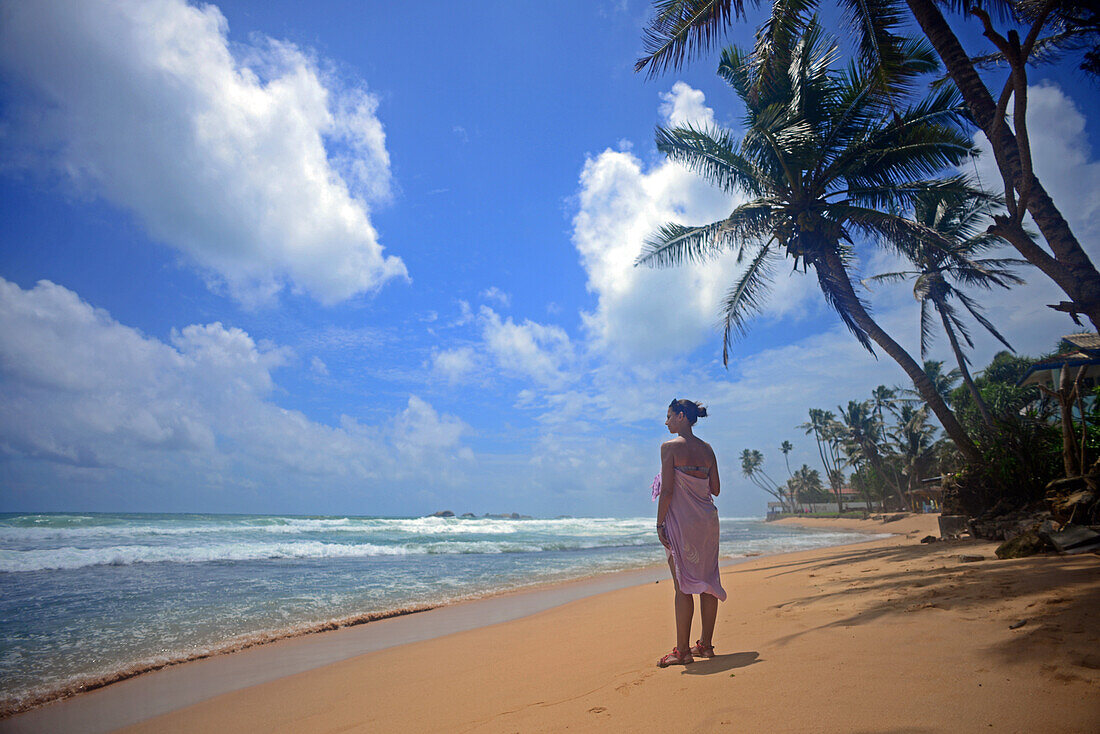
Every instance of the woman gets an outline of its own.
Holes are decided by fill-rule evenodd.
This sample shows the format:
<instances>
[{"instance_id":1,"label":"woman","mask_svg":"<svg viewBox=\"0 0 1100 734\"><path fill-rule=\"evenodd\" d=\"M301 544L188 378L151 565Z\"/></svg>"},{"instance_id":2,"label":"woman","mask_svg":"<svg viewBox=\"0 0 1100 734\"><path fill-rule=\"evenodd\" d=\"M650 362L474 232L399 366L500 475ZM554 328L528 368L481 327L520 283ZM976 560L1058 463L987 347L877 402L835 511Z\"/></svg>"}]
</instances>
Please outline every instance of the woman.
<instances>
[{"instance_id":1,"label":"woman","mask_svg":"<svg viewBox=\"0 0 1100 734\"><path fill-rule=\"evenodd\" d=\"M657 521L658 537L666 549L675 589L676 647L657 662L659 667L693 663L695 656L714 657L713 635L718 603L726 598L718 570L719 525L717 511L711 498L721 492L716 458L710 445L695 436L692 429L698 418L707 416L706 408L692 401L676 399L668 407L666 427L677 436L661 445L662 466ZM695 646L688 648L694 607L693 594L699 594L702 632Z\"/></svg>"}]
</instances>

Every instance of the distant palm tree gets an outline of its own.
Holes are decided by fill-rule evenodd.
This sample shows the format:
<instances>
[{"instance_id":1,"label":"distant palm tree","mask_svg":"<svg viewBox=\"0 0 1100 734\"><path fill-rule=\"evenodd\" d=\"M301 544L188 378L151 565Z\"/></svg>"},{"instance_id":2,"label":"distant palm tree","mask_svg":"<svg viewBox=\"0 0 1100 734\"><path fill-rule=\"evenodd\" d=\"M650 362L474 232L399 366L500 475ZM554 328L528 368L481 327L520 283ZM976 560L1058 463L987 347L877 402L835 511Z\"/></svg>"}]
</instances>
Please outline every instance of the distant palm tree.
<instances>
[{"instance_id":1,"label":"distant palm tree","mask_svg":"<svg viewBox=\"0 0 1100 734\"><path fill-rule=\"evenodd\" d=\"M961 376L960 369L954 368L946 372L943 371L944 362L936 360L925 360L923 364L923 370L929 381L934 387L937 394L946 402L950 403L950 394L955 388ZM916 394L913 390L909 392Z\"/></svg>"},{"instance_id":2,"label":"distant palm tree","mask_svg":"<svg viewBox=\"0 0 1100 734\"><path fill-rule=\"evenodd\" d=\"M835 425L836 421L833 412L811 407L808 412L809 421L798 426L808 435L813 435L824 468L837 502L839 511L843 512L841 490L843 483L843 476L840 471L840 459L838 451L838 437Z\"/></svg>"},{"instance_id":3,"label":"distant palm tree","mask_svg":"<svg viewBox=\"0 0 1100 734\"><path fill-rule=\"evenodd\" d=\"M919 486L920 479L935 459L936 442L935 438L936 428L929 421L926 407L917 408L911 405L905 404L899 410L899 423L892 435L899 449L910 493Z\"/></svg>"},{"instance_id":4,"label":"distant palm tree","mask_svg":"<svg viewBox=\"0 0 1100 734\"><path fill-rule=\"evenodd\" d=\"M894 410L894 400L896 396L896 390L888 388L884 385L879 385L872 392L873 409L877 420L881 442L885 443L886 439L885 422L883 412L883 408Z\"/></svg>"},{"instance_id":5,"label":"distant palm tree","mask_svg":"<svg viewBox=\"0 0 1100 734\"><path fill-rule=\"evenodd\" d=\"M758 40L756 55L734 48L724 50L718 72L746 106L745 134L739 143L726 131L688 126L657 130L657 149L725 189L746 191L751 200L735 209L728 218L702 226L666 223L647 243L637 262L659 267L704 260L732 248L748 266L724 299L723 361L728 363L730 340L762 306L774 266L785 257L803 271L813 268L823 295L858 341L873 354L872 341L901 365L963 455L978 465L982 456L913 358L873 320L851 280L855 238L865 238L906 249L938 234L898 214L922 191L965 194L971 189L963 177L933 179L945 166L961 163L973 148L963 131L957 94L946 88L904 110L893 109L883 84L853 67L837 72L830 68L840 53L837 43L826 38L816 19L795 13L780 17ZM907 64L897 79L936 68L930 49L918 42L906 42Z\"/></svg>"},{"instance_id":6,"label":"distant palm tree","mask_svg":"<svg viewBox=\"0 0 1100 734\"><path fill-rule=\"evenodd\" d=\"M880 432L870 402L849 401L847 409L838 406L840 418L839 424L843 427L844 439L848 445L850 453L857 455L870 465L883 481L892 485L902 506L907 505L899 483L891 481L892 477L888 473L876 443L876 436Z\"/></svg>"},{"instance_id":7,"label":"distant palm tree","mask_svg":"<svg viewBox=\"0 0 1100 734\"><path fill-rule=\"evenodd\" d=\"M775 482L763 469L764 458L762 453L758 450L752 449L744 449L741 454L741 460L742 474L760 488L777 499L786 511L788 507L788 499L785 495L782 486ZM788 509L793 512L793 505Z\"/></svg>"},{"instance_id":8,"label":"distant palm tree","mask_svg":"<svg viewBox=\"0 0 1100 734\"><path fill-rule=\"evenodd\" d=\"M827 499L828 495L824 489L819 472L803 464L801 468L795 471L789 483L792 494L798 502L810 503L819 501L824 495Z\"/></svg>"},{"instance_id":9,"label":"distant palm tree","mask_svg":"<svg viewBox=\"0 0 1100 734\"><path fill-rule=\"evenodd\" d=\"M979 253L1004 244L1002 240L986 231L990 216L988 202L982 197L965 197L922 194L916 197L914 220L939 233L939 241L919 242L916 247L904 250L903 254L915 265L916 269L886 273L866 279L863 283L899 281L914 278L914 296L920 304L920 351L923 360L933 337L930 309L937 313L955 355L963 381L967 386L986 425L992 425L992 417L969 372L967 359L959 342L959 336L973 349L973 341L952 301L957 299L979 324L1011 350L1011 346L984 315L979 305L961 289L960 285L990 289L996 287L1006 288L1025 282L1011 271L1012 266L1027 265L1026 261L1009 258L976 258Z\"/></svg>"},{"instance_id":10,"label":"distant palm tree","mask_svg":"<svg viewBox=\"0 0 1100 734\"><path fill-rule=\"evenodd\" d=\"M793 445L785 439L780 446L780 450L784 457L789 476L793 476L789 464L789 454L793 449Z\"/></svg>"}]
</instances>

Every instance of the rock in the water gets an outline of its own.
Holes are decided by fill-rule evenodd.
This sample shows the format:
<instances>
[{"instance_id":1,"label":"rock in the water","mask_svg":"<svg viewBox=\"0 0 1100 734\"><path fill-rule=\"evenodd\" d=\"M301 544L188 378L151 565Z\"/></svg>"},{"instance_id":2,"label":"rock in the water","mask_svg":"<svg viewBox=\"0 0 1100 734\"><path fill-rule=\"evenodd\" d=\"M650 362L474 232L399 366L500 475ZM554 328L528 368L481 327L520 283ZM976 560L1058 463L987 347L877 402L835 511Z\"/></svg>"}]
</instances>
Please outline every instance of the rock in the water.
<instances>
[{"instance_id":1,"label":"rock in the water","mask_svg":"<svg viewBox=\"0 0 1100 734\"><path fill-rule=\"evenodd\" d=\"M455 512L448 510L443 510L432 513L431 517L439 517L443 518L450 517L455 517Z\"/></svg>"},{"instance_id":2,"label":"rock in the water","mask_svg":"<svg viewBox=\"0 0 1100 734\"><path fill-rule=\"evenodd\" d=\"M928 535L921 539L920 543L924 544L937 542L938 538L932 535Z\"/></svg>"},{"instance_id":3,"label":"rock in the water","mask_svg":"<svg viewBox=\"0 0 1100 734\"><path fill-rule=\"evenodd\" d=\"M477 516L472 513L466 512L468 513L464 513L459 517L468 519L473 518L477 518L475 517Z\"/></svg>"},{"instance_id":4,"label":"rock in the water","mask_svg":"<svg viewBox=\"0 0 1100 734\"><path fill-rule=\"evenodd\" d=\"M1021 558L1036 554L1044 550L1046 543L1034 530L1019 535L1005 542L996 549L995 554L999 559Z\"/></svg>"}]
</instances>

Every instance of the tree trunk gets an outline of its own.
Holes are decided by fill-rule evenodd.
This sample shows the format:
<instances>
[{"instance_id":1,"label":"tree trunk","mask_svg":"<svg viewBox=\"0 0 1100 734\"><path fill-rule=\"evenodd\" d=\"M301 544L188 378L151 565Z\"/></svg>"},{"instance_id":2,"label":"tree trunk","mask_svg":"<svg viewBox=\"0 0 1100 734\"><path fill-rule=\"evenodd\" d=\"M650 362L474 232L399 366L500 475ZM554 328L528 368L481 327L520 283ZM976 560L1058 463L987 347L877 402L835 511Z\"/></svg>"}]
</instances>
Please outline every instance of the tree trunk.
<instances>
[{"instance_id":1,"label":"tree trunk","mask_svg":"<svg viewBox=\"0 0 1100 734\"><path fill-rule=\"evenodd\" d=\"M989 140L996 157L998 166L1017 192L1027 192L1026 207L1053 253L1052 257L1025 237L1015 236L1007 238L1029 262L1035 265L1059 285L1075 304L1076 308L1087 316L1096 328L1100 329L1100 274L1083 249L1058 209L1033 173L1025 177L1018 142L1005 121L998 118L996 103L954 33L933 0L906 0L912 13L940 57L977 123Z\"/></svg>"},{"instance_id":2,"label":"tree trunk","mask_svg":"<svg viewBox=\"0 0 1100 734\"><path fill-rule=\"evenodd\" d=\"M1078 454L1073 417L1073 407L1076 394L1079 387L1069 374L1069 365L1063 365L1060 371L1060 379L1057 391L1052 391L1040 385L1041 390L1055 398L1059 405L1063 443L1062 454L1066 478L1080 476L1083 472L1078 460Z\"/></svg>"},{"instance_id":3,"label":"tree trunk","mask_svg":"<svg viewBox=\"0 0 1100 734\"><path fill-rule=\"evenodd\" d=\"M989 427L993 426L992 417L987 406L981 396L968 370L965 359L960 346L944 310L937 307L946 332L958 363L963 380L967 386L977 406L983 421Z\"/></svg>"},{"instance_id":4,"label":"tree trunk","mask_svg":"<svg viewBox=\"0 0 1100 734\"><path fill-rule=\"evenodd\" d=\"M945 431L965 458L974 465L984 464L983 457L937 391L923 370L907 352L898 344L871 318L858 299L843 263L835 251L827 248L823 255L823 262L818 262L816 267L827 267L838 286L844 290L852 306L851 316L873 341L898 363L913 382L917 390L939 420Z\"/></svg>"},{"instance_id":5,"label":"tree trunk","mask_svg":"<svg viewBox=\"0 0 1100 734\"><path fill-rule=\"evenodd\" d=\"M901 504L901 508L904 509L906 502L904 495L901 490L900 485L897 481L890 481L877 451L869 441L867 442L871 445L863 447L864 453L868 458L875 470L882 477L884 482L890 483L893 487Z\"/></svg>"}]
</instances>

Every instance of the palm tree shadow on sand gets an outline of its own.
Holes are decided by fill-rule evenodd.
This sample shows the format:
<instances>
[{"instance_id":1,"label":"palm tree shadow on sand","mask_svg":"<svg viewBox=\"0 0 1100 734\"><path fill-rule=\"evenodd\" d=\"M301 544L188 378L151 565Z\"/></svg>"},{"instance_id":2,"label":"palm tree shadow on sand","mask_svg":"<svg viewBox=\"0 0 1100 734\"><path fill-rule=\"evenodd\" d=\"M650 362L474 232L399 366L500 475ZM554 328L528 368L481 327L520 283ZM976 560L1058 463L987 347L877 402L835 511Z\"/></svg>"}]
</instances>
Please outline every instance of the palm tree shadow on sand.
<instances>
[{"instance_id":1,"label":"palm tree shadow on sand","mask_svg":"<svg viewBox=\"0 0 1100 734\"><path fill-rule=\"evenodd\" d=\"M759 658L759 653L754 651L717 655L713 658L706 659L697 657L694 663L685 667L683 673L691 675L709 675L749 666L764 661Z\"/></svg>"}]
</instances>

